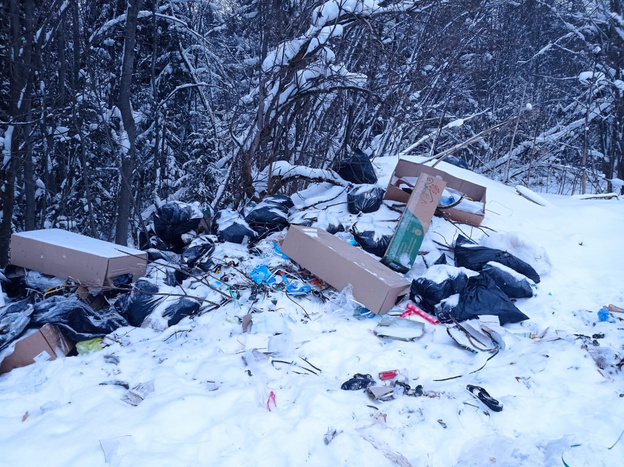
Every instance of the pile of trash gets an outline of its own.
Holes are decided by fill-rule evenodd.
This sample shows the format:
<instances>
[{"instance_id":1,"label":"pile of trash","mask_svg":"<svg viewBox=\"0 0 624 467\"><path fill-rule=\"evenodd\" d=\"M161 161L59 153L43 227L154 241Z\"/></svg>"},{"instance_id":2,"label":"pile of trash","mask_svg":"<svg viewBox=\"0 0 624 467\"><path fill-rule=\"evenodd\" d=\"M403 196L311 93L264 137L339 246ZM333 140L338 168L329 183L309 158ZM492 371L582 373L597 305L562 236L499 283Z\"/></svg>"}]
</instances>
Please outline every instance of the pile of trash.
<instances>
[{"instance_id":1,"label":"pile of trash","mask_svg":"<svg viewBox=\"0 0 624 467\"><path fill-rule=\"evenodd\" d=\"M241 311L237 316L243 332L269 333L264 346L269 353L283 344L283 331L271 312L283 297L296 303L302 296L324 303L344 296L356 317L383 315L374 331L382 339L418 340L426 325L445 325L450 336L461 346L472 351L496 351L504 346L500 326L529 319L516 305L517 300L530 299L540 278L534 267L509 252L484 246L458 232L451 245L441 245L439 258L429 265L420 249L435 213L446 225L467 224L479 227L485 215L485 188L430 167L400 160L386 189L380 186L369 157L356 151L351 159L338 162L333 168L345 185L322 188L328 194L319 202L306 204L304 195L271 194L239 211L224 209L215 213L197 203L168 202L155 210L141 239L140 250L121 247L56 229L14 234L12 241L12 263L1 275L4 305L0 310L0 357L5 357L0 372L32 363L46 350L49 360L73 352L87 352L104 347L104 338L122 326L147 327L160 331L235 301ZM349 388L367 389L374 399L385 399L398 392L416 395L423 392L396 378L391 389L371 389L373 378L357 376ZM395 218L390 227L377 225L365 216L383 209ZM337 199L345 200L344 215L338 216L318 207ZM44 331L56 335L57 349L46 341L47 350L32 336ZM421 260L426 267L414 278L414 265ZM275 306L260 310L256 304L268 302Z\"/></svg>"}]
</instances>

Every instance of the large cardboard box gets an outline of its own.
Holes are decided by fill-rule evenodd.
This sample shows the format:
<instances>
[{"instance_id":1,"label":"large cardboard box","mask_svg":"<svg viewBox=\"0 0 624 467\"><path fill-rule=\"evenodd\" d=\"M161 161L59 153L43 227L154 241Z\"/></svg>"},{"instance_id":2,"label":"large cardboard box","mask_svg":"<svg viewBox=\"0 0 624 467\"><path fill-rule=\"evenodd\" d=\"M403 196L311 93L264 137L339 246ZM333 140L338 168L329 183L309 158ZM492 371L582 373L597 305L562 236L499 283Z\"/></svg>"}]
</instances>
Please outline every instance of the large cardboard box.
<instances>
[{"instance_id":1,"label":"large cardboard box","mask_svg":"<svg viewBox=\"0 0 624 467\"><path fill-rule=\"evenodd\" d=\"M147 253L131 248L118 245L60 229L45 229L12 234L11 240L11 264L38 271L42 273L73 280L83 285L94 286L110 285L116 277L126 274L132 274L134 281L145 274L147 262Z\"/></svg>"},{"instance_id":2,"label":"large cardboard box","mask_svg":"<svg viewBox=\"0 0 624 467\"><path fill-rule=\"evenodd\" d=\"M381 262L395 270L403 273L409 271L418 253L446 185L445 181L425 172L421 172L410 196L406 203L406 207L398 223L396 231Z\"/></svg>"},{"instance_id":3,"label":"large cardboard box","mask_svg":"<svg viewBox=\"0 0 624 467\"><path fill-rule=\"evenodd\" d=\"M15 368L22 367L41 361L55 360L58 357L62 357L68 354L75 345L64 337L56 325L49 324L45 324L41 329L16 342L13 353L5 357L0 364L0 374L6 373Z\"/></svg>"},{"instance_id":4,"label":"large cardboard box","mask_svg":"<svg viewBox=\"0 0 624 467\"><path fill-rule=\"evenodd\" d=\"M338 290L343 290L347 285L352 285L354 298L374 313L382 314L390 310L400 297L404 296L409 290L410 282L400 275L385 266L362 250L355 247L325 231L317 228L292 225L289 229L280 249L292 259L311 272Z\"/></svg>"},{"instance_id":5,"label":"large cardboard box","mask_svg":"<svg viewBox=\"0 0 624 467\"><path fill-rule=\"evenodd\" d=\"M470 203L469 208L463 208L461 202L458 206L436 210L436 215L458 222L475 226L479 226L484 218L486 198L486 187L461 179L441 170L421 164L415 163L401 158L397 164L389 182L384 199L406 203L411 195L399 187L403 185L413 186L417 177L424 172L443 179L446 183L447 187L455 189L463 193L475 203ZM475 211L475 205L480 208Z\"/></svg>"}]
</instances>

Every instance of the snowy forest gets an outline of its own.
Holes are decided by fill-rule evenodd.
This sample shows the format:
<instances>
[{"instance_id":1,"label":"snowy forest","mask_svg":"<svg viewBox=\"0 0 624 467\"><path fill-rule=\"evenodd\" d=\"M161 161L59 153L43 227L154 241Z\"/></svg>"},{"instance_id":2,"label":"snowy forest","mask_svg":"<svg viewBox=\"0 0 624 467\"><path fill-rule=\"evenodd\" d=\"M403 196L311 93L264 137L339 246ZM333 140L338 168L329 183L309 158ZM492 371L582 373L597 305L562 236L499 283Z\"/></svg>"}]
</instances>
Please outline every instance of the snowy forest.
<instances>
[{"instance_id":1,"label":"snowy forest","mask_svg":"<svg viewBox=\"0 0 624 467\"><path fill-rule=\"evenodd\" d=\"M371 157L409 154L441 157L497 180L565 195L621 191L624 172L624 0L422 0L416 1L378 0L3 0L0 27L0 128L2 207L0 230L0 267L7 264L9 237L15 231L59 227L122 244L136 244L154 208L169 200L197 201L214 211L226 207L239 209L272 193L292 193L306 184L305 172L294 168L332 169L333 164L357 150ZM277 161L294 170L273 170Z\"/></svg>"}]
</instances>

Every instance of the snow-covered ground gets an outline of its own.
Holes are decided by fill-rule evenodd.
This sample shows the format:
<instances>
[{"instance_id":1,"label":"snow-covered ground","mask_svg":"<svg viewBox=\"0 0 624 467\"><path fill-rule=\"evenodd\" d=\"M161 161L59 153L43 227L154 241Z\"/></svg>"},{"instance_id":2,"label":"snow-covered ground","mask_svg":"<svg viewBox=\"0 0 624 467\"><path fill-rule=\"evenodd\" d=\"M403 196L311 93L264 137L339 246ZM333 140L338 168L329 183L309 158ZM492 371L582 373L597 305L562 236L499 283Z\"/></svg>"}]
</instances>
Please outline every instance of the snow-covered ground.
<instances>
[{"instance_id":1,"label":"snow-covered ground","mask_svg":"<svg viewBox=\"0 0 624 467\"><path fill-rule=\"evenodd\" d=\"M243 290L239 300L159 332L151 328L122 328L104 340L109 345L99 352L34 364L0 376L0 466L93 466L97 465L142 466L230 465L295 466L359 465L468 466L620 466L624 455L624 440L617 441L624 428L624 389L622 371L616 366L624 356L624 315L613 314L615 322L599 322L597 310L610 303L624 308L624 256L621 243L624 230L624 199L596 200L541 194L549 203L543 207L518 195L516 190L442 162L438 167L488 187L484 229L461 226L462 231L488 246L505 249L532 264L542 277L533 297L515 303L530 319L521 323L505 325L505 347L496 354L470 352L458 346L447 334L445 325L425 324L425 335L412 342L380 339L372 331L380 318L354 318L353 305L338 295L326 303L311 295L298 298L276 293L258 298L252 333L243 333L239 319L250 311L249 290ZM371 374L380 386L379 371L398 369L411 387L422 385L424 396L399 396L386 402L372 401L364 391L344 391L340 385L357 373ZM277 267L284 262L271 247L279 234L262 241L253 255L239 245L219 244L214 257L239 263L231 274L233 282L260 264ZM346 211L345 193L324 204L318 202L343 188L322 186L292 197L298 207L312 205L341 219L348 226L356 219ZM435 260L441 243L451 243L459 231L447 221L435 217L422 248ZM389 229L399 214L383 206L377 213L362 215L357 224ZM501 413L490 410L466 390L468 384L481 386L504 405ZM374 161L384 188L397 159L384 158ZM122 400L130 389L142 384L144 399L135 406ZM420 259L407 275L409 279L425 272ZM274 352L270 356L256 350L268 347Z\"/></svg>"}]
</instances>

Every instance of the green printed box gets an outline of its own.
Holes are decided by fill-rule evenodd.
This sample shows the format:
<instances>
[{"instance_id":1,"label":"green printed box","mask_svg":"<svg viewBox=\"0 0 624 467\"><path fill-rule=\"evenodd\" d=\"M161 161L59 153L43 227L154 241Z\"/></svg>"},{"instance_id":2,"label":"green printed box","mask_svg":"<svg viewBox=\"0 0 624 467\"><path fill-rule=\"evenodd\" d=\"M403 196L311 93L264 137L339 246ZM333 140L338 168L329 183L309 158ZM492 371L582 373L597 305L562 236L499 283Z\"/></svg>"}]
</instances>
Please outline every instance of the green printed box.
<instances>
[{"instance_id":1,"label":"green printed box","mask_svg":"<svg viewBox=\"0 0 624 467\"><path fill-rule=\"evenodd\" d=\"M407 202L406 207L398 223L397 229L381 262L394 270L404 273L409 271L417 256L425 235L428 229L446 184L444 180L423 172L419 175L415 186Z\"/></svg>"}]
</instances>

